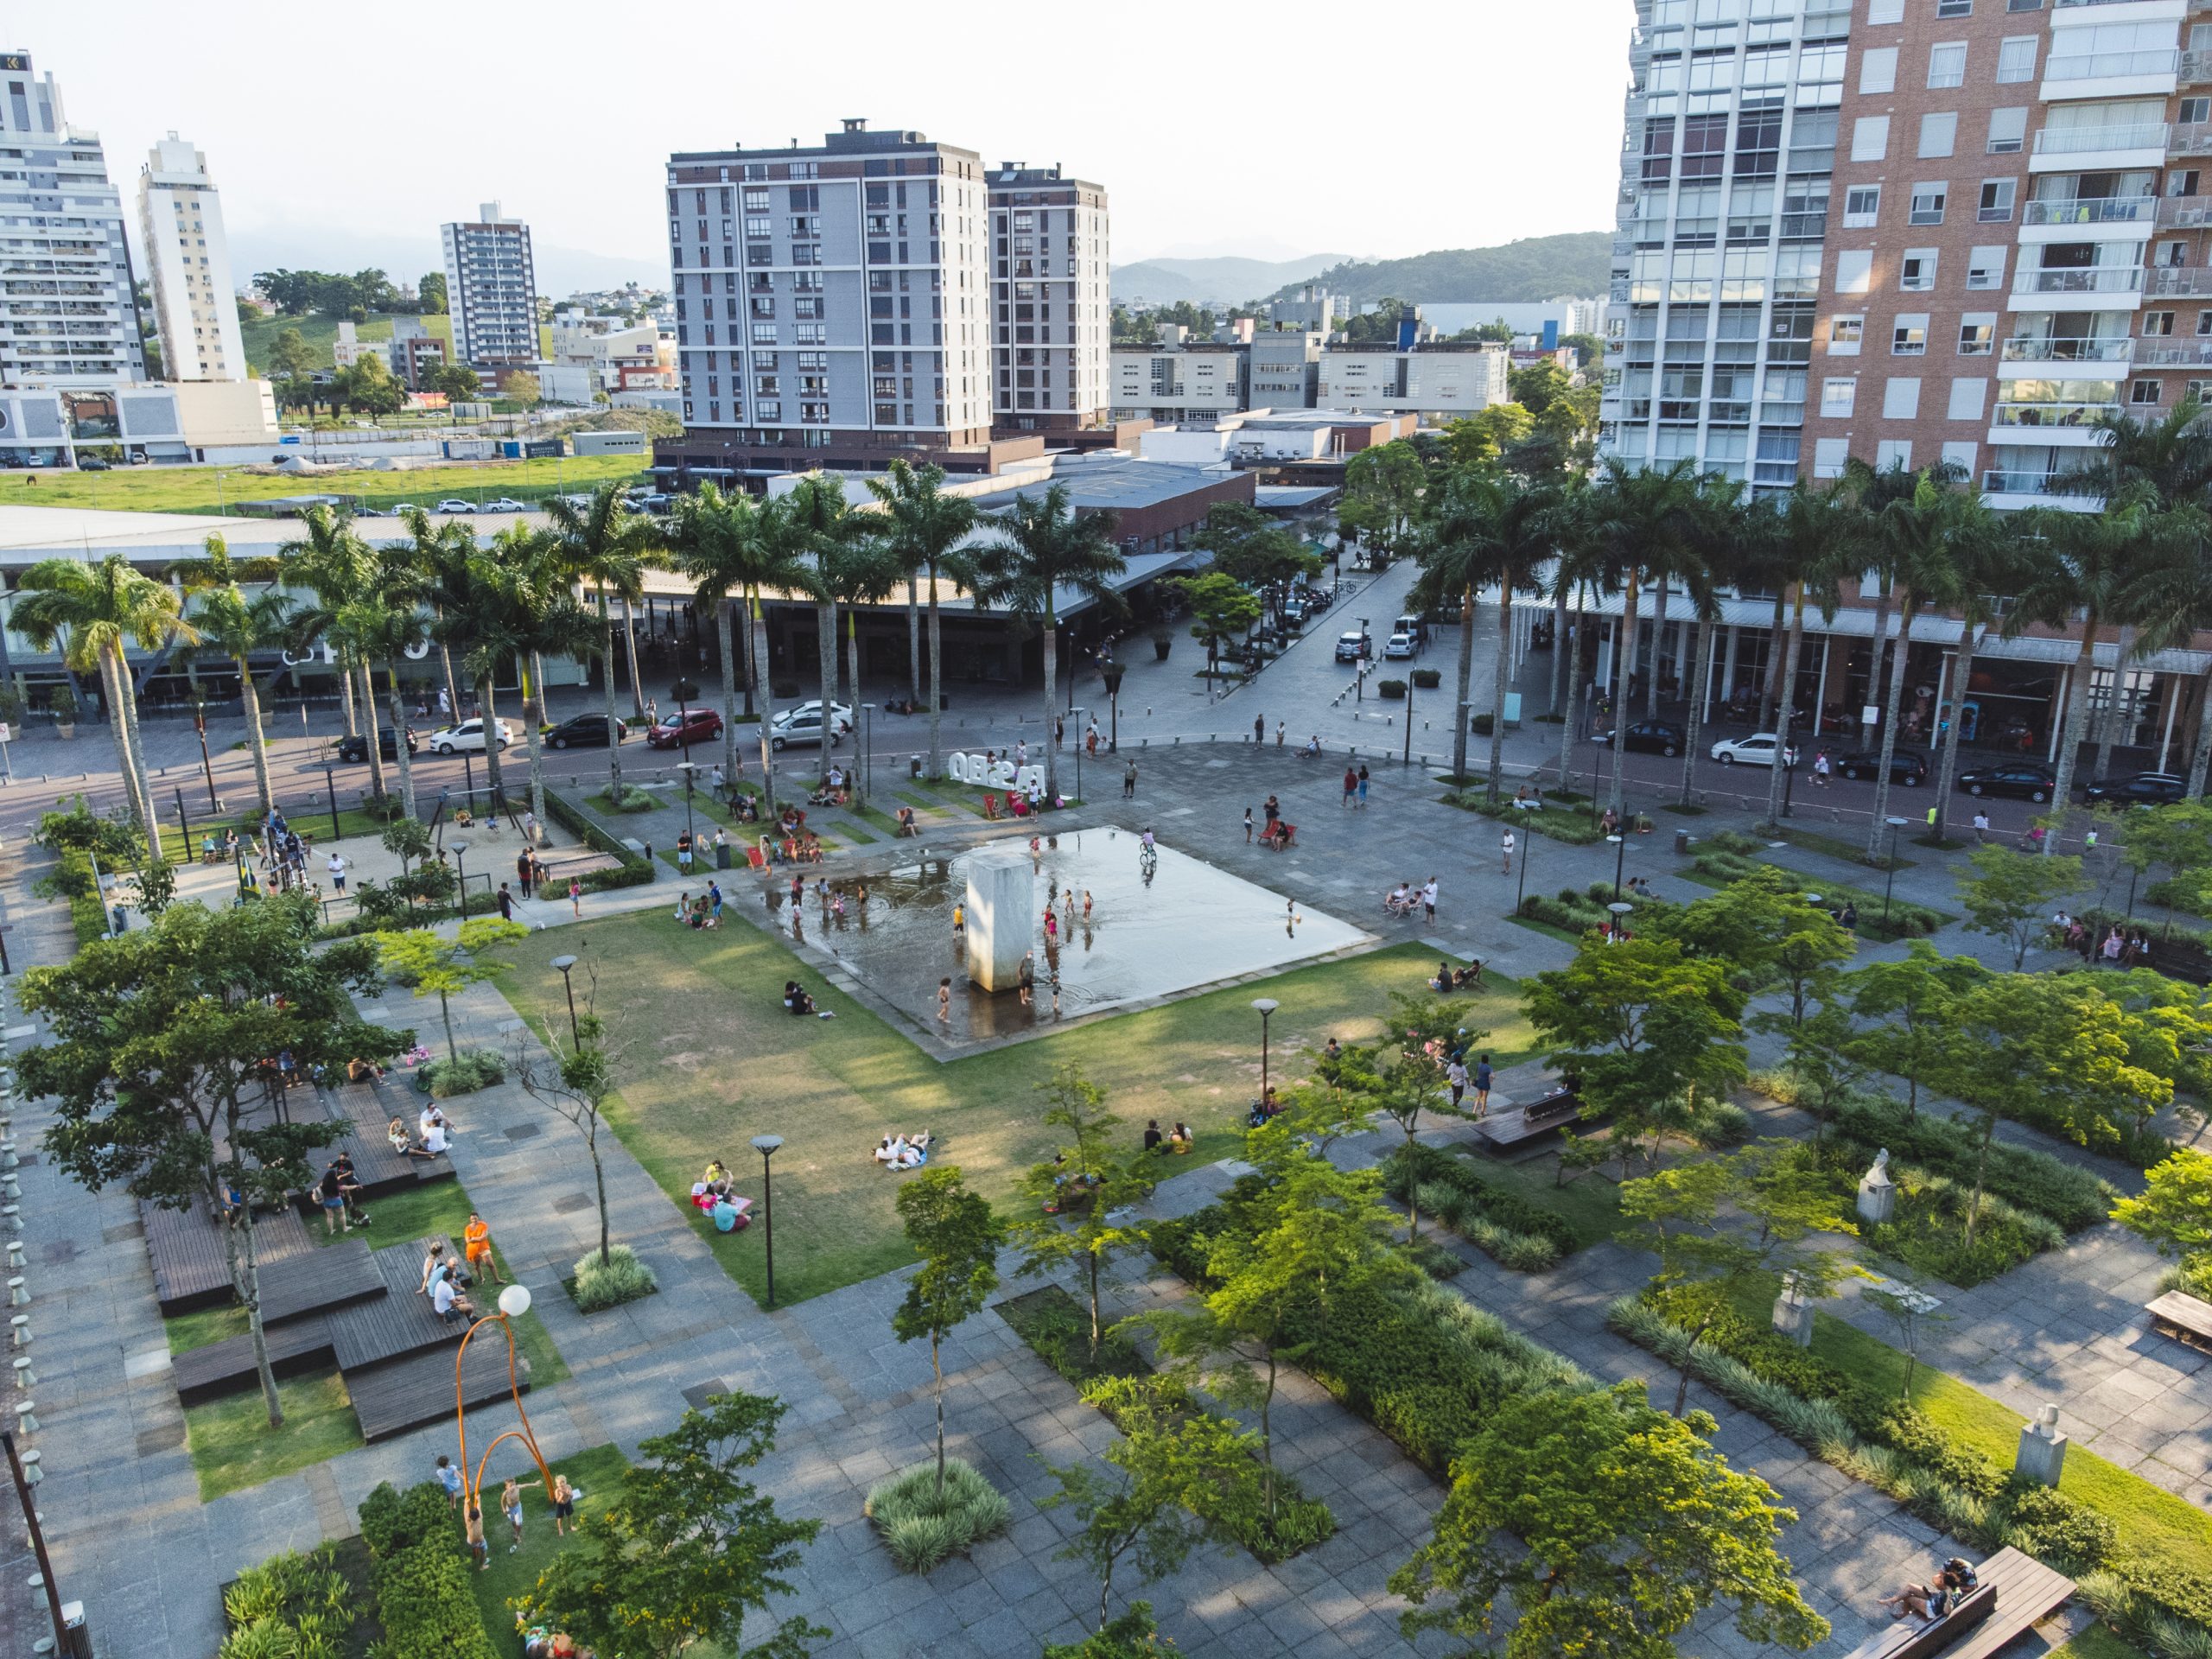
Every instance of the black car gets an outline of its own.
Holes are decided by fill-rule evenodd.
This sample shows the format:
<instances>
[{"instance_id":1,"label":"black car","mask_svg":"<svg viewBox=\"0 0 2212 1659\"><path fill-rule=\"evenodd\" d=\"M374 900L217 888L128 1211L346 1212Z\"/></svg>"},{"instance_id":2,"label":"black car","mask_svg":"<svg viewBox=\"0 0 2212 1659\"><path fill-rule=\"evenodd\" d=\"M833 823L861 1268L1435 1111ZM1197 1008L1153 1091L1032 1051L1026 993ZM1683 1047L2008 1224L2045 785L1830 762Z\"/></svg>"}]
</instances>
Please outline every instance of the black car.
<instances>
[{"instance_id":1,"label":"black car","mask_svg":"<svg viewBox=\"0 0 2212 1659\"><path fill-rule=\"evenodd\" d=\"M609 747L607 716L602 713L588 713L576 715L548 729L543 736L546 746L554 749ZM613 740L617 745L627 737L626 725L618 718L613 721Z\"/></svg>"},{"instance_id":2,"label":"black car","mask_svg":"<svg viewBox=\"0 0 2212 1659\"><path fill-rule=\"evenodd\" d=\"M2141 772L2125 778L2099 780L2088 783L2083 789L2083 799L2089 804L2107 803L2121 805L2152 806L2176 803L2185 798L2187 780L2180 775L2158 772Z\"/></svg>"},{"instance_id":3,"label":"black car","mask_svg":"<svg viewBox=\"0 0 2212 1659\"><path fill-rule=\"evenodd\" d=\"M357 733L342 737L337 744L337 757L341 762L364 763L367 758L367 741L365 734ZM391 728L381 728L379 744L382 759L397 760L395 735ZM407 734L407 748L410 756L417 751L418 742L410 729Z\"/></svg>"},{"instance_id":4,"label":"black car","mask_svg":"<svg viewBox=\"0 0 2212 1659\"><path fill-rule=\"evenodd\" d=\"M1892 752L1890 774L1891 783L1917 785L1926 781L1931 769L1927 756L1918 752L1900 747ZM1844 755L1835 767L1846 779L1874 779L1880 771L1879 750L1860 750Z\"/></svg>"},{"instance_id":5,"label":"black car","mask_svg":"<svg viewBox=\"0 0 2212 1659\"><path fill-rule=\"evenodd\" d=\"M1685 729L1675 722L1659 720L1647 720L1635 722L1624 729L1624 746L1627 751L1656 753L1673 758L1681 753L1687 741ZM1608 732L1593 740L1602 746L1611 746L1614 734Z\"/></svg>"},{"instance_id":6,"label":"black car","mask_svg":"<svg viewBox=\"0 0 2212 1659\"><path fill-rule=\"evenodd\" d=\"M1992 795L2023 798L2039 804L2050 800L2056 786L2056 775L2050 767L2036 763L2008 762L1966 771L1958 779L1958 787L1973 796Z\"/></svg>"}]
</instances>

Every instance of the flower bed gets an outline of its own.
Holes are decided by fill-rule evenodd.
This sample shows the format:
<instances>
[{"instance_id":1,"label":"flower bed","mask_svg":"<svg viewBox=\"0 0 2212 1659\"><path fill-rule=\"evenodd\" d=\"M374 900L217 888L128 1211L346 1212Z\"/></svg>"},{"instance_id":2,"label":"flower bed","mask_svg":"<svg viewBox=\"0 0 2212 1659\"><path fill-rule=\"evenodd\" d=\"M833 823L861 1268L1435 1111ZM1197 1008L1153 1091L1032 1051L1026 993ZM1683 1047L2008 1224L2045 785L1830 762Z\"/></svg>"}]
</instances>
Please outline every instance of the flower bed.
<instances>
[{"instance_id":1,"label":"flower bed","mask_svg":"<svg viewBox=\"0 0 2212 1659\"><path fill-rule=\"evenodd\" d=\"M1522 1272L1548 1269L1578 1247L1579 1237L1567 1220L1489 1184L1467 1160L1418 1142L1395 1150L1386 1165L1386 1190L1402 1203L1411 1185L1421 1212L1442 1223L1508 1268Z\"/></svg>"}]
</instances>

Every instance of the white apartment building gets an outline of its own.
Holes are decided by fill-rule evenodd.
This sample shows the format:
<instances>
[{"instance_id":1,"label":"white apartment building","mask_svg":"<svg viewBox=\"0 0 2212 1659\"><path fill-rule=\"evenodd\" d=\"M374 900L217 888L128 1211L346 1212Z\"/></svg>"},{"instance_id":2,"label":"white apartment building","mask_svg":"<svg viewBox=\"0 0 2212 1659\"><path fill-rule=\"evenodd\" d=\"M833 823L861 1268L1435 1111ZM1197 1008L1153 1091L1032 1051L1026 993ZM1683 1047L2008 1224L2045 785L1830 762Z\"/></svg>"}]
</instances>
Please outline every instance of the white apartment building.
<instances>
[{"instance_id":1,"label":"white apartment building","mask_svg":"<svg viewBox=\"0 0 2212 1659\"><path fill-rule=\"evenodd\" d=\"M1113 419L1148 419L1161 424L1211 418L1250 408L1249 395L1249 348L1241 344L1205 342L1157 347L1116 347L1110 352Z\"/></svg>"},{"instance_id":2,"label":"white apartment building","mask_svg":"<svg viewBox=\"0 0 2212 1659\"><path fill-rule=\"evenodd\" d=\"M68 124L54 75L36 76L28 52L0 52L0 386L90 387L81 416L70 404L73 435L115 435L118 414L110 388L146 379L120 192L109 181L99 135Z\"/></svg>"},{"instance_id":3,"label":"white apartment building","mask_svg":"<svg viewBox=\"0 0 2212 1659\"><path fill-rule=\"evenodd\" d=\"M1433 424L1465 417L1492 404L1508 401L1510 354L1502 343L1486 342L1429 342L1406 351L1360 346L1327 347L1319 353L1318 402L1320 407L1349 410L1415 414Z\"/></svg>"},{"instance_id":4,"label":"white apartment building","mask_svg":"<svg viewBox=\"0 0 2212 1659\"><path fill-rule=\"evenodd\" d=\"M149 269L165 378L172 380L242 380L248 378L219 194L209 175L205 156L173 131L153 148L138 179L138 207L142 243Z\"/></svg>"},{"instance_id":5,"label":"white apartment building","mask_svg":"<svg viewBox=\"0 0 2212 1659\"><path fill-rule=\"evenodd\" d=\"M1109 227L1106 193L1096 184L1064 177L1060 167L1034 168L1007 162L988 175L991 234L995 423L1001 430L1022 431L1078 429L1103 424L1109 407L1108 359L1111 327L1109 277Z\"/></svg>"},{"instance_id":6,"label":"white apartment building","mask_svg":"<svg viewBox=\"0 0 2212 1659\"><path fill-rule=\"evenodd\" d=\"M525 224L504 215L498 201L482 204L477 221L449 222L442 226L442 246L455 351L461 360L482 368L528 365L540 359L537 296L530 229Z\"/></svg>"}]
</instances>

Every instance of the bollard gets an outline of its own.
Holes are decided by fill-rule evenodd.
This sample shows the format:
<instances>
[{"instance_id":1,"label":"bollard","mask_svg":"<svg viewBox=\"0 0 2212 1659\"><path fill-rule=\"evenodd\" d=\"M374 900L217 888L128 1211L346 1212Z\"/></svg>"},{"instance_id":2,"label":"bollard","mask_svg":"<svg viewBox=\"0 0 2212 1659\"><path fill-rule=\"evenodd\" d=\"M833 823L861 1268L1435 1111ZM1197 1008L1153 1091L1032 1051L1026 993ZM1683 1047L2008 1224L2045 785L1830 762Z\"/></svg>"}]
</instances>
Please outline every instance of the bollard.
<instances>
[{"instance_id":1,"label":"bollard","mask_svg":"<svg viewBox=\"0 0 2212 1659\"><path fill-rule=\"evenodd\" d=\"M26 1392L36 1385L36 1379L32 1369L32 1361L27 1357L17 1357L13 1362L17 1392Z\"/></svg>"},{"instance_id":2,"label":"bollard","mask_svg":"<svg viewBox=\"0 0 2212 1659\"><path fill-rule=\"evenodd\" d=\"M0 1170L14 1170L21 1166L13 1139L0 1140Z\"/></svg>"},{"instance_id":3,"label":"bollard","mask_svg":"<svg viewBox=\"0 0 2212 1659\"><path fill-rule=\"evenodd\" d=\"M0 1205L0 1228L10 1233L20 1234L22 1230L19 1204L10 1203L5 1205Z\"/></svg>"},{"instance_id":4,"label":"bollard","mask_svg":"<svg viewBox=\"0 0 2212 1659\"><path fill-rule=\"evenodd\" d=\"M15 1409L18 1421L18 1433L26 1434L36 1431L40 1426L35 1415L35 1402L27 1400L18 1403Z\"/></svg>"},{"instance_id":5,"label":"bollard","mask_svg":"<svg viewBox=\"0 0 2212 1659\"><path fill-rule=\"evenodd\" d=\"M32 1338L29 1316L23 1314L16 1314L10 1317L13 1333L12 1345L18 1348L29 1346Z\"/></svg>"},{"instance_id":6,"label":"bollard","mask_svg":"<svg viewBox=\"0 0 2212 1659\"><path fill-rule=\"evenodd\" d=\"M25 1265L24 1254L25 1247L19 1239L9 1241L7 1244L7 1262L10 1270L19 1270Z\"/></svg>"},{"instance_id":7,"label":"bollard","mask_svg":"<svg viewBox=\"0 0 2212 1659\"><path fill-rule=\"evenodd\" d=\"M25 1285L25 1277L21 1274L10 1276L7 1281L11 1306L18 1307L29 1306L30 1300Z\"/></svg>"}]
</instances>

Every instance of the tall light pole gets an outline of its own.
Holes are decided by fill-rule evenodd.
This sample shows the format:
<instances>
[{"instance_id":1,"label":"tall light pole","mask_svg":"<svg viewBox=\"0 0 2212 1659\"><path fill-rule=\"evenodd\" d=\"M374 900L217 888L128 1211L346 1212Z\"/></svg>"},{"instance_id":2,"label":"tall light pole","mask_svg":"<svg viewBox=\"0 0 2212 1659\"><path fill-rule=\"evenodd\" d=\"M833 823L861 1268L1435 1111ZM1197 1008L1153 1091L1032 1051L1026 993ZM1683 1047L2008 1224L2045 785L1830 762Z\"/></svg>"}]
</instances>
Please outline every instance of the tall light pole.
<instances>
[{"instance_id":1,"label":"tall light pole","mask_svg":"<svg viewBox=\"0 0 2212 1659\"><path fill-rule=\"evenodd\" d=\"M1079 803L1082 798L1082 793L1080 775L1084 748L1081 734L1078 730L1077 740L1074 747L1076 800ZM1071 708L1069 723L1073 725L1077 723L1074 716L1088 715L1090 712L1087 706L1080 709Z\"/></svg>"},{"instance_id":2,"label":"tall light pole","mask_svg":"<svg viewBox=\"0 0 2212 1659\"><path fill-rule=\"evenodd\" d=\"M857 794L859 807L865 812L868 789L868 776L872 763L872 731L873 717L876 706L873 702L865 702L861 705L861 717L860 738L861 762Z\"/></svg>"},{"instance_id":3,"label":"tall light pole","mask_svg":"<svg viewBox=\"0 0 2212 1659\"><path fill-rule=\"evenodd\" d=\"M1269 1025L1272 1014L1281 1006L1275 999L1262 997L1254 1001L1251 1006L1261 1014L1262 1023L1262 1093L1261 1097L1263 1111L1268 1100Z\"/></svg>"},{"instance_id":4,"label":"tall light pole","mask_svg":"<svg viewBox=\"0 0 2212 1659\"><path fill-rule=\"evenodd\" d=\"M688 759L677 763L677 769L683 775L686 810L686 846L691 845L694 840L692 808L693 779L696 767L696 763Z\"/></svg>"},{"instance_id":5,"label":"tall light pole","mask_svg":"<svg viewBox=\"0 0 2212 1659\"><path fill-rule=\"evenodd\" d=\"M43 1478L40 1465L35 1461L28 1465L18 1451L14 1432L0 1430L0 1445L4 1446L10 1472L43 1584L54 1634L54 1649L57 1656L69 1651L69 1641L62 1605L34 1499L33 1489Z\"/></svg>"},{"instance_id":6,"label":"tall light pole","mask_svg":"<svg viewBox=\"0 0 2212 1659\"><path fill-rule=\"evenodd\" d=\"M465 854L468 849L467 842L456 841L450 844L455 858L458 896L461 915L465 921L468 914L468 897L466 886Z\"/></svg>"},{"instance_id":7,"label":"tall light pole","mask_svg":"<svg viewBox=\"0 0 2212 1659\"><path fill-rule=\"evenodd\" d=\"M776 1305L773 1279L772 1181L771 1163L772 1154L783 1143L782 1137L772 1134L764 1134L752 1137L750 1144L760 1154L763 1160L764 1184L763 1193L763 1220L766 1247L767 1305L772 1310Z\"/></svg>"},{"instance_id":8,"label":"tall light pole","mask_svg":"<svg viewBox=\"0 0 2212 1659\"><path fill-rule=\"evenodd\" d=\"M1617 865L1614 886L1614 900L1619 901L1624 866L1625 833L1615 833L1606 836L1605 840L1617 845Z\"/></svg>"},{"instance_id":9,"label":"tall light pole","mask_svg":"<svg viewBox=\"0 0 2212 1659\"><path fill-rule=\"evenodd\" d=\"M1529 861L1535 841L1532 838L1524 838L1521 851L1520 868L1516 889L1516 915L1520 915L1524 898Z\"/></svg>"},{"instance_id":10,"label":"tall light pole","mask_svg":"<svg viewBox=\"0 0 2212 1659\"><path fill-rule=\"evenodd\" d=\"M1891 895L1897 863L1897 834L1910 821L1903 817L1890 816L1885 821L1891 830L1889 868L1885 882L1883 922L1885 929L1890 920Z\"/></svg>"},{"instance_id":11,"label":"tall light pole","mask_svg":"<svg viewBox=\"0 0 2212 1659\"><path fill-rule=\"evenodd\" d=\"M572 971L579 959L574 954L565 954L553 958L550 965L563 974L572 1031L572 1040L580 1049L581 1044L580 1031L573 995Z\"/></svg>"},{"instance_id":12,"label":"tall light pole","mask_svg":"<svg viewBox=\"0 0 2212 1659\"><path fill-rule=\"evenodd\" d=\"M1617 899L1606 906L1612 916L1613 942L1618 944L1624 933L1626 917L1636 908L1630 902Z\"/></svg>"},{"instance_id":13,"label":"tall light pole","mask_svg":"<svg viewBox=\"0 0 2212 1659\"><path fill-rule=\"evenodd\" d=\"M1109 698L1109 753L1118 753L1118 694L1125 670L1123 664L1110 658L1102 664L1102 672Z\"/></svg>"}]
</instances>

